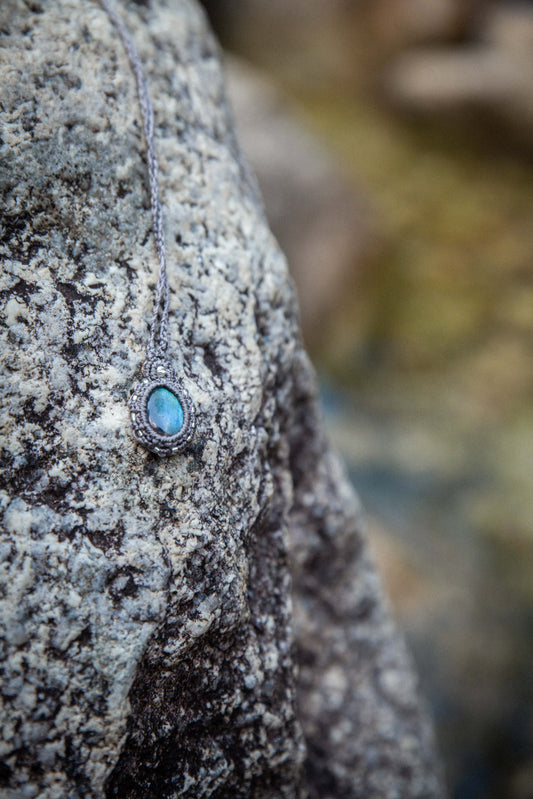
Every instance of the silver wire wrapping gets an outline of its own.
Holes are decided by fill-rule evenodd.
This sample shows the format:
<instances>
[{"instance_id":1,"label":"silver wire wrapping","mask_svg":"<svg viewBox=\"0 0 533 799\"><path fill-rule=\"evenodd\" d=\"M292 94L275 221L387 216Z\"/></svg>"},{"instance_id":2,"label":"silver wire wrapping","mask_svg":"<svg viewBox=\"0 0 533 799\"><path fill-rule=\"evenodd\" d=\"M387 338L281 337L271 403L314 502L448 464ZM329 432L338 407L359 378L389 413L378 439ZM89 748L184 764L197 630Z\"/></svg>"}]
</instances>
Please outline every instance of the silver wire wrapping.
<instances>
[{"instance_id":1,"label":"silver wire wrapping","mask_svg":"<svg viewBox=\"0 0 533 799\"><path fill-rule=\"evenodd\" d=\"M144 378L134 385L128 403L130 412L133 434L136 440L151 451L160 456L175 454L183 450L190 441L194 431L194 423L193 410L190 398L183 388L170 364L165 359L155 358L146 361L143 368ZM173 393L180 403L183 413L183 424L179 432L174 435L167 435L151 425L148 418L147 405L150 394L159 388L164 388Z\"/></svg>"}]
</instances>

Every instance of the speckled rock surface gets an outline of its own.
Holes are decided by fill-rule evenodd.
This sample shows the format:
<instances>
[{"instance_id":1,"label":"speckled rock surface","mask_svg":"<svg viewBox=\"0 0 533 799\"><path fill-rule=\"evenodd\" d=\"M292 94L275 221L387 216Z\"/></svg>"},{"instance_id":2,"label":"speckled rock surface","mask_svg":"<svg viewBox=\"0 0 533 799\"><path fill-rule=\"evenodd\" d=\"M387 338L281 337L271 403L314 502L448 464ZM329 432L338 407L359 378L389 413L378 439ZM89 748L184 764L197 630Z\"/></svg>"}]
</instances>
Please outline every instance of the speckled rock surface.
<instances>
[{"instance_id":1,"label":"speckled rock surface","mask_svg":"<svg viewBox=\"0 0 533 799\"><path fill-rule=\"evenodd\" d=\"M254 184L238 152L226 106L216 49L192 0L157 0L121 9L145 63L155 111L171 281L171 351L183 354L183 377L198 412L196 435L187 453L162 462L138 447L130 437L125 400L142 359L156 271L142 137L133 76L110 22L97 4L88 0L7 0L0 7L1 167L0 173L1 431L1 633L0 796L12 799L83 797L255 797L439 797L430 729L419 707L408 658L393 629L359 531L359 509L337 461L323 440L313 377L299 341L295 305L284 262L266 226Z\"/></svg>"}]
</instances>

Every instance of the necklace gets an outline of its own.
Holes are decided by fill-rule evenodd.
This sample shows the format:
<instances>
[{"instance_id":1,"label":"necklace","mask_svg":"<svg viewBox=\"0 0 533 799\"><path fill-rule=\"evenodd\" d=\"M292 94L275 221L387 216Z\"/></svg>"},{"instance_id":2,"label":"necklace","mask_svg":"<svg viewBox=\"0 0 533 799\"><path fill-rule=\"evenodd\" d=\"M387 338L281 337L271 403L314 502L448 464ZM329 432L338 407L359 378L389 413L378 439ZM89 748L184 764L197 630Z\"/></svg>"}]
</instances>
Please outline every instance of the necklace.
<instances>
[{"instance_id":1,"label":"necklace","mask_svg":"<svg viewBox=\"0 0 533 799\"><path fill-rule=\"evenodd\" d=\"M151 201L152 224L159 264L159 270L153 311L142 379L133 385L128 402L133 435L136 440L152 452L162 457L182 451L190 441L194 431L195 421L192 403L166 354L168 343L169 288L166 265L166 252L162 210L159 194L159 172L154 140L154 115L141 62L133 41L126 27L108 0L98 0L119 33L136 79L139 102L145 137Z\"/></svg>"}]
</instances>

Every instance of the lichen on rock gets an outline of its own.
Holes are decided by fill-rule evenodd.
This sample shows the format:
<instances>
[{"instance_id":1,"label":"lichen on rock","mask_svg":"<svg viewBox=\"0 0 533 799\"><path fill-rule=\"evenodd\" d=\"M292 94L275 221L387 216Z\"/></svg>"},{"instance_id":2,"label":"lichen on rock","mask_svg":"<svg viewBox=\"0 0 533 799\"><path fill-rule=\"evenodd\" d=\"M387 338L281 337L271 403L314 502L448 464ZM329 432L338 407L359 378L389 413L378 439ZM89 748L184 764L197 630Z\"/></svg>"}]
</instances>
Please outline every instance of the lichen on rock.
<instances>
[{"instance_id":1,"label":"lichen on rock","mask_svg":"<svg viewBox=\"0 0 533 799\"><path fill-rule=\"evenodd\" d=\"M437 797L440 792L429 727L416 696L410 663L392 625L360 532L360 513L339 463L324 442L313 375L300 343L295 302L284 261L266 225L256 187L234 138L215 44L193 0L159 0L120 8L144 62L154 106L171 287L170 353L177 352L197 413L196 434L187 452L163 461L140 448L130 436L126 399L142 361L156 276L144 147L134 79L117 35L99 5L91 0L9 0L0 7L2 123L0 185L0 349L2 384L0 619L1 642L0 791L7 797L196 797Z\"/></svg>"}]
</instances>

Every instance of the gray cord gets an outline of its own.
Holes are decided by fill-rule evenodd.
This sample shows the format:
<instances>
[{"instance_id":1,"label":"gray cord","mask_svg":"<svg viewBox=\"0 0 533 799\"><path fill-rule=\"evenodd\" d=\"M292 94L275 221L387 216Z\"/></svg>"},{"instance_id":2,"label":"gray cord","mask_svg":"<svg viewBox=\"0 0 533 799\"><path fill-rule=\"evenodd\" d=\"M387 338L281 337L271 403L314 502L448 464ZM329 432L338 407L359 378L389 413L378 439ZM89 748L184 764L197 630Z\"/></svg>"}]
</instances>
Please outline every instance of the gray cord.
<instances>
[{"instance_id":1,"label":"gray cord","mask_svg":"<svg viewBox=\"0 0 533 799\"><path fill-rule=\"evenodd\" d=\"M141 62L133 41L126 27L108 0L99 0L100 4L107 14L120 35L136 78L141 113L147 150L147 159L150 187L153 228L159 262L159 270L154 309L150 327L150 337L147 353L149 359L166 351L168 344L168 325L169 291L166 263L166 253L161 206L159 194L158 164L154 141L154 115Z\"/></svg>"}]
</instances>

